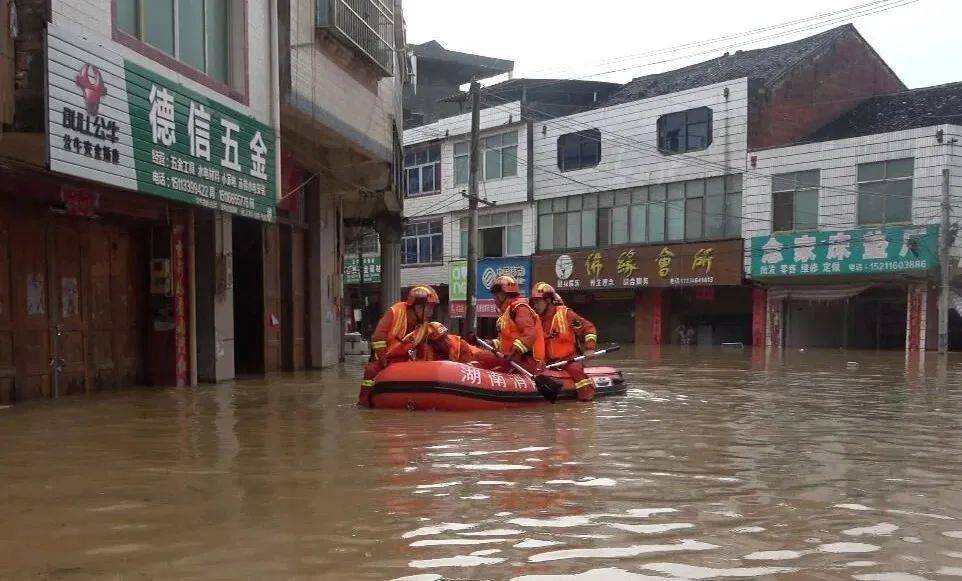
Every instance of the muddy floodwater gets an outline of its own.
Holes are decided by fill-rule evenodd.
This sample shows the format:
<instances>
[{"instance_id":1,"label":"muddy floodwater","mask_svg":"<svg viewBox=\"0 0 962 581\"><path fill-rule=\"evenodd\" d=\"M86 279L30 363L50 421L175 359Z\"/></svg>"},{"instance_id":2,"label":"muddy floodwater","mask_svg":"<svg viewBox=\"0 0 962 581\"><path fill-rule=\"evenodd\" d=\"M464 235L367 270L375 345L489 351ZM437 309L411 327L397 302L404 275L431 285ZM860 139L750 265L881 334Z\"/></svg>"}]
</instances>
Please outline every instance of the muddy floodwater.
<instances>
[{"instance_id":1,"label":"muddy floodwater","mask_svg":"<svg viewBox=\"0 0 962 581\"><path fill-rule=\"evenodd\" d=\"M124 391L0 409L0 578L5 579L686 579L723 578L905 580L962 577L962 357L907 359L903 353L792 352L774 357L741 349L639 350L632 359L615 360L631 385L627 396L586 404L548 405L521 411L460 414L365 410L354 407L360 371L357 361L332 370L204 388Z\"/></svg>"}]
</instances>

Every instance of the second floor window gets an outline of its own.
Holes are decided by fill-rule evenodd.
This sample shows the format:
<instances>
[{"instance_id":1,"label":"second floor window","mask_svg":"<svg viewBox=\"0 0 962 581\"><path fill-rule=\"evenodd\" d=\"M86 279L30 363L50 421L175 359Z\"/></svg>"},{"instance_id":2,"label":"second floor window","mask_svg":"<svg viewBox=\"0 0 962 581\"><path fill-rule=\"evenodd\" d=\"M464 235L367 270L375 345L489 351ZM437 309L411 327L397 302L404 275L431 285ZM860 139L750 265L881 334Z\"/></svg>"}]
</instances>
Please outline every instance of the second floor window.
<instances>
[{"instance_id":1,"label":"second floor window","mask_svg":"<svg viewBox=\"0 0 962 581\"><path fill-rule=\"evenodd\" d=\"M692 109L663 115L657 120L658 146L661 152L668 154L690 152L707 149L712 140L712 110L706 107Z\"/></svg>"},{"instance_id":2,"label":"second floor window","mask_svg":"<svg viewBox=\"0 0 962 581\"><path fill-rule=\"evenodd\" d=\"M511 211L480 215L478 219L478 258L514 256L522 255L522 227L523 215L522 211ZM468 236L468 218L461 218L461 256L467 256Z\"/></svg>"},{"instance_id":3,"label":"second floor window","mask_svg":"<svg viewBox=\"0 0 962 581\"><path fill-rule=\"evenodd\" d=\"M434 264L443 262L443 220L434 220L408 224L404 226L401 243L401 254L402 264L408 265L415 264Z\"/></svg>"},{"instance_id":4,"label":"second floor window","mask_svg":"<svg viewBox=\"0 0 962 581\"><path fill-rule=\"evenodd\" d=\"M229 82L229 46L230 0L116 0L116 21L120 30L225 84Z\"/></svg>"},{"instance_id":5,"label":"second floor window","mask_svg":"<svg viewBox=\"0 0 962 581\"><path fill-rule=\"evenodd\" d=\"M538 201L538 246L541 251L637 243L733 238L741 236L742 175L731 175L708 178Z\"/></svg>"},{"instance_id":6,"label":"second floor window","mask_svg":"<svg viewBox=\"0 0 962 581\"><path fill-rule=\"evenodd\" d=\"M517 176L517 145L518 135L516 131L510 132L481 138L482 155L479 178L485 180L492 180ZM467 184L469 180L470 164L470 145L467 141L454 144L454 169L455 185Z\"/></svg>"},{"instance_id":7,"label":"second floor window","mask_svg":"<svg viewBox=\"0 0 962 581\"><path fill-rule=\"evenodd\" d=\"M570 171L594 167L599 164L601 156L601 135L598 128L584 131L562 135L558 138L557 149L557 166L562 171Z\"/></svg>"},{"instance_id":8,"label":"second floor window","mask_svg":"<svg viewBox=\"0 0 962 581\"><path fill-rule=\"evenodd\" d=\"M440 190L441 173L440 160L440 143L429 144L429 145L405 148L405 164L407 195L414 196L436 192Z\"/></svg>"},{"instance_id":9,"label":"second floor window","mask_svg":"<svg viewBox=\"0 0 962 581\"><path fill-rule=\"evenodd\" d=\"M818 228L819 187L820 174L819 170L806 171L781 174L777 174L772 177L773 231L793 231L814 230Z\"/></svg>"},{"instance_id":10,"label":"second floor window","mask_svg":"<svg viewBox=\"0 0 962 581\"><path fill-rule=\"evenodd\" d=\"M888 223L911 222L912 216L913 167L915 161L911 158L890 161L860 164L857 169L858 183L858 192L857 215L859 225L875 225Z\"/></svg>"}]
</instances>

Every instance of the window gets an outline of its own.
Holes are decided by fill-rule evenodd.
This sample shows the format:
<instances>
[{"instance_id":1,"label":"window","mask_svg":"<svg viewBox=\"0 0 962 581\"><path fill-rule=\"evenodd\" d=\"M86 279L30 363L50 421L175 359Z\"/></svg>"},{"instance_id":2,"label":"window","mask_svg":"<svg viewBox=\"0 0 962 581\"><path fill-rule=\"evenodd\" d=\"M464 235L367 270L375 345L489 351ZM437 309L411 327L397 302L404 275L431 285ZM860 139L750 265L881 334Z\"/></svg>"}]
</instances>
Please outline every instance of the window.
<instances>
[{"instance_id":1,"label":"window","mask_svg":"<svg viewBox=\"0 0 962 581\"><path fill-rule=\"evenodd\" d=\"M712 110L706 107L703 107L664 115L657 120L658 146L663 153L681 153L706 149L712 141Z\"/></svg>"},{"instance_id":2,"label":"window","mask_svg":"<svg viewBox=\"0 0 962 581\"><path fill-rule=\"evenodd\" d=\"M482 155L481 164L481 179L488 180L517 176L517 131L481 138ZM454 167L455 185L468 184L470 169L470 146L468 142L455 143L454 150Z\"/></svg>"},{"instance_id":3,"label":"window","mask_svg":"<svg viewBox=\"0 0 962 581\"><path fill-rule=\"evenodd\" d=\"M477 254L479 258L513 256L522 255L522 227L523 215L522 211L513 211L480 215L478 219L478 245ZM468 236L468 218L462 218L460 223L461 231L461 256L467 256Z\"/></svg>"},{"instance_id":4,"label":"window","mask_svg":"<svg viewBox=\"0 0 962 581\"><path fill-rule=\"evenodd\" d=\"M598 129L583 131L562 135L558 138L557 149L557 166L562 171L570 171L594 167L599 164L601 155L601 135Z\"/></svg>"},{"instance_id":5,"label":"window","mask_svg":"<svg viewBox=\"0 0 962 581\"><path fill-rule=\"evenodd\" d=\"M366 230L361 233L357 234L355 239L351 241L347 244L347 249L346 253L347 257L356 256L359 250L358 245L362 254L375 254L380 252L379 239L377 232L370 230Z\"/></svg>"},{"instance_id":6,"label":"window","mask_svg":"<svg viewBox=\"0 0 962 581\"><path fill-rule=\"evenodd\" d=\"M442 220L436 220L407 224L404 228L401 243L401 254L402 264L408 265L415 264L430 264L443 262L443 231Z\"/></svg>"},{"instance_id":7,"label":"window","mask_svg":"<svg viewBox=\"0 0 962 581\"><path fill-rule=\"evenodd\" d=\"M773 175L772 180L773 231L797 231L818 229L818 215L820 170L811 171L797 172Z\"/></svg>"},{"instance_id":8,"label":"window","mask_svg":"<svg viewBox=\"0 0 962 581\"><path fill-rule=\"evenodd\" d=\"M656 243L671 241L735 238L741 236L741 175L719 177L544 200L538 201L538 246L540 251L637 243Z\"/></svg>"},{"instance_id":9,"label":"window","mask_svg":"<svg viewBox=\"0 0 962 581\"><path fill-rule=\"evenodd\" d=\"M223 83L228 83L229 69L229 46L230 0L116 0L116 19L120 30L170 55L188 65Z\"/></svg>"},{"instance_id":10,"label":"window","mask_svg":"<svg viewBox=\"0 0 962 581\"><path fill-rule=\"evenodd\" d=\"M440 190L441 173L440 160L440 142L427 145L406 148L404 161L406 177L406 191L408 196L414 196L436 192Z\"/></svg>"},{"instance_id":11,"label":"window","mask_svg":"<svg viewBox=\"0 0 962 581\"><path fill-rule=\"evenodd\" d=\"M858 164L858 225L874 225L888 223L911 222L912 198L912 182L914 159L908 158L899 160L862 164Z\"/></svg>"}]
</instances>

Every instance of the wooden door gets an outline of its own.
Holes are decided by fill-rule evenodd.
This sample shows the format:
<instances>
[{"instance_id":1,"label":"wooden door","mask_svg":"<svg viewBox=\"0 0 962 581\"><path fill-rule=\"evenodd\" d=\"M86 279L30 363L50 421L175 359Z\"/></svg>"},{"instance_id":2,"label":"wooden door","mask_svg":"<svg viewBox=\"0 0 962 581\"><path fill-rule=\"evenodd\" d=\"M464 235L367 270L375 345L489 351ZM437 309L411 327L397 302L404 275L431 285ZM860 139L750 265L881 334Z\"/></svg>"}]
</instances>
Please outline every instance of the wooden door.
<instances>
[{"instance_id":1,"label":"wooden door","mask_svg":"<svg viewBox=\"0 0 962 581\"><path fill-rule=\"evenodd\" d=\"M8 213L0 207L0 404L6 404L12 402L16 377L16 369L14 355L14 335L11 314L12 306L10 260L10 238L8 218Z\"/></svg>"},{"instance_id":2,"label":"wooden door","mask_svg":"<svg viewBox=\"0 0 962 581\"><path fill-rule=\"evenodd\" d=\"M264 372L275 372L281 370L281 323L280 244L279 228L277 224L263 224L263 286L264 308Z\"/></svg>"},{"instance_id":3,"label":"wooden door","mask_svg":"<svg viewBox=\"0 0 962 581\"><path fill-rule=\"evenodd\" d=\"M89 305L88 324L88 343L90 374L92 378L91 389L98 390L115 388L115 367L113 328L113 313L111 291L111 259L112 233L110 228L100 224L92 224L89 231L88 247L89 251L89 276L87 304Z\"/></svg>"},{"instance_id":4,"label":"wooden door","mask_svg":"<svg viewBox=\"0 0 962 581\"><path fill-rule=\"evenodd\" d=\"M11 309L14 325L14 353L16 364L16 399L29 399L50 396L50 365L49 320L47 242L46 235L48 224L45 215L25 210L16 214L16 219L11 221L10 235L12 270L13 304Z\"/></svg>"},{"instance_id":5,"label":"wooden door","mask_svg":"<svg viewBox=\"0 0 962 581\"><path fill-rule=\"evenodd\" d=\"M86 326L82 305L86 297L83 288L84 259L83 246L85 223L77 219L57 217L52 223L52 261L50 295L51 344L54 352L51 357L58 355L64 364L58 381L59 396L86 392L87 383ZM58 323L61 327L58 338Z\"/></svg>"},{"instance_id":6,"label":"wooden door","mask_svg":"<svg viewBox=\"0 0 962 581\"><path fill-rule=\"evenodd\" d=\"M112 243L110 249L110 276L112 335L116 385L126 387L143 383L144 369L145 316L144 312L147 281L147 269L145 265L139 231L118 229L111 231Z\"/></svg>"},{"instance_id":7,"label":"wooden door","mask_svg":"<svg viewBox=\"0 0 962 581\"><path fill-rule=\"evenodd\" d=\"M291 330L290 335L292 339L292 364L293 370L302 370L306 368L307 350L307 282L306 241L305 230L298 228L291 228L291 253L289 259L292 266L291 273Z\"/></svg>"}]
</instances>

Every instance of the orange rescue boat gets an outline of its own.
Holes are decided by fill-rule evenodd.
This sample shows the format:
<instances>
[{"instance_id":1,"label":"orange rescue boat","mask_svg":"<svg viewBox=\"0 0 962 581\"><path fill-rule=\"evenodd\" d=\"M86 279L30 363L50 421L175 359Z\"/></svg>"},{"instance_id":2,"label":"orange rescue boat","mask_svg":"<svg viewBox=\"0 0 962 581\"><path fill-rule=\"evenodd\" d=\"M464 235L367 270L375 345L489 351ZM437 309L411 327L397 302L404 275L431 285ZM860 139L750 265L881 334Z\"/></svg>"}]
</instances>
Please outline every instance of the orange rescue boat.
<instances>
[{"instance_id":1,"label":"orange rescue boat","mask_svg":"<svg viewBox=\"0 0 962 581\"><path fill-rule=\"evenodd\" d=\"M538 392L532 380L520 374L491 371L452 361L412 361L392 364L377 375L370 393L369 407L381 409L460 411L495 410L544 404L548 403ZM621 372L611 367L585 367L585 373L595 383L596 398L624 394L627 390ZM558 400L576 400L574 383L566 372L549 370L543 374L564 385Z\"/></svg>"}]
</instances>

